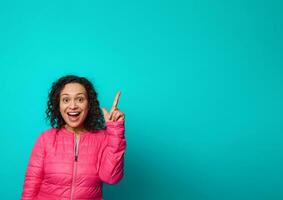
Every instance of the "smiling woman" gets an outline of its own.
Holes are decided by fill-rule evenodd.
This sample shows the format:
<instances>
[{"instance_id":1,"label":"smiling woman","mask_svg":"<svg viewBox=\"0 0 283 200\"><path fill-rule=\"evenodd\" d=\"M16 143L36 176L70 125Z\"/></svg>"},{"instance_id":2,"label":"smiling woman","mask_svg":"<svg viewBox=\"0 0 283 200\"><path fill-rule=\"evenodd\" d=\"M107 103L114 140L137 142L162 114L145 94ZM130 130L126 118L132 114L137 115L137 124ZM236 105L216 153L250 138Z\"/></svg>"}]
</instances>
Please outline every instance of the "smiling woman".
<instances>
[{"instance_id":1,"label":"smiling woman","mask_svg":"<svg viewBox=\"0 0 283 200\"><path fill-rule=\"evenodd\" d=\"M103 199L102 190L102 183L114 184L119 182L123 176L124 155L126 147L126 143L124 135L124 113L120 111L117 107L121 92L118 92L115 98L110 112L107 112L105 108L100 109L97 94L91 82L85 78L72 75L68 75L61 78L54 82L50 91L47 106L46 114L52 127L40 134L34 146L28 165L21 199L53 200L58 199L91 199L99 200Z\"/></svg>"}]
</instances>

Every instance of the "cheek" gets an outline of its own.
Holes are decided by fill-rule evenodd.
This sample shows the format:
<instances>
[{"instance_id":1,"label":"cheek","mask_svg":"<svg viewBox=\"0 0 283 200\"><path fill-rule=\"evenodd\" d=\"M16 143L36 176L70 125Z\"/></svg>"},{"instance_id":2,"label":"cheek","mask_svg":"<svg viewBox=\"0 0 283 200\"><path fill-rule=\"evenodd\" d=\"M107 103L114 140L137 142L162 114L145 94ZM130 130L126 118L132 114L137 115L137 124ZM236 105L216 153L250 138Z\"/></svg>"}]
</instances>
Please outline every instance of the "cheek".
<instances>
[{"instance_id":1,"label":"cheek","mask_svg":"<svg viewBox=\"0 0 283 200\"><path fill-rule=\"evenodd\" d=\"M66 106L64 106L64 105L60 103L59 108L61 115L65 114L64 113L64 109L65 111Z\"/></svg>"},{"instance_id":2,"label":"cheek","mask_svg":"<svg viewBox=\"0 0 283 200\"><path fill-rule=\"evenodd\" d=\"M88 104L84 104L86 105L83 105L84 113L84 115L87 115L89 110Z\"/></svg>"},{"instance_id":3,"label":"cheek","mask_svg":"<svg viewBox=\"0 0 283 200\"><path fill-rule=\"evenodd\" d=\"M82 109L86 111L88 111L88 107L89 105L87 101L86 103L82 104Z\"/></svg>"}]
</instances>

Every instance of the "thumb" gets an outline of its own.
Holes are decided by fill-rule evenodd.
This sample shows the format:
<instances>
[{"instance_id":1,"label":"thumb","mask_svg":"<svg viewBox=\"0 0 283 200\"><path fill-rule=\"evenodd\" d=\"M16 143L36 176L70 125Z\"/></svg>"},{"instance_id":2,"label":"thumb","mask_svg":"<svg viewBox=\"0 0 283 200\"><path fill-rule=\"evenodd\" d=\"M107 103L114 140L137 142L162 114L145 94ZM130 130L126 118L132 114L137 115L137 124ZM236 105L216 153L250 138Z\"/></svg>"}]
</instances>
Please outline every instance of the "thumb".
<instances>
[{"instance_id":1,"label":"thumb","mask_svg":"<svg viewBox=\"0 0 283 200\"><path fill-rule=\"evenodd\" d=\"M109 114L105 108L100 109L102 110L105 120L106 121L110 120L109 119Z\"/></svg>"}]
</instances>

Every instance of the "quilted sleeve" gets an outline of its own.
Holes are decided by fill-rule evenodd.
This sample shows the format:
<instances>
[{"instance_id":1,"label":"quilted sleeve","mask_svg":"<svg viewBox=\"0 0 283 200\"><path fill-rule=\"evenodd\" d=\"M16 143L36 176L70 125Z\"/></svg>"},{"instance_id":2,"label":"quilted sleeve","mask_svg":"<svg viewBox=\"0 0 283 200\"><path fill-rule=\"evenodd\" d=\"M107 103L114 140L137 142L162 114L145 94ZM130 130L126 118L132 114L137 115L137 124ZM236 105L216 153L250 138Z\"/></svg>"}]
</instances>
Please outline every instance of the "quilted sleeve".
<instances>
[{"instance_id":1,"label":"quilted sleeve","mask_svg":"<svg viewBox=\"0 0 283 200\"><path fill-rule=\"evenodd\" d=\"M114 122L107 122L106 125L106 133L104 149L102 153L101 163L100 165L99 172L99 176L102 181L108 184L115 184L119 182L122 178L123 177L124 159L124 155L126 147L126 143L124 135L124 121L119 121Z\"/></svg>"},{"instance_id":2,"label":"quilted sleeve","mask_svg":"<svg viewBox=\"0 0 283 200\"><path fill-rule=\"evenodd\" d=\"M36 141L31 154L29 162L27 168L24 181L23 190L21 198L21 200L30 200L34 199L37 195L39 191L40 187L43 177L43 164L45 155L44 148L44 141L43 134L41 134Z\"/></svg>"}]
</instances>

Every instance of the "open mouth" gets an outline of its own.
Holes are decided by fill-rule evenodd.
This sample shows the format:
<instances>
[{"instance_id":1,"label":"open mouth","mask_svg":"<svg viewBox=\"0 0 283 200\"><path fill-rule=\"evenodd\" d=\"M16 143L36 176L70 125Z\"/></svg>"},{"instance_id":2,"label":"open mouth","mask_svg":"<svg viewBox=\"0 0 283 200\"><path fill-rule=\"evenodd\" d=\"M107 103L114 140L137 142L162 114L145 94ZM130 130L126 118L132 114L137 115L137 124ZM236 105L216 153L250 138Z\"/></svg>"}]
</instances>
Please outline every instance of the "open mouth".
<instances>
[{"instance_id":1,"label":"open mouth","mask_svg":"<svg viewBox=\"0 0 283 200\"><path fill-rule=\"evenodd\" d=\"M68 112L66 113L70 116L79 116L80 112Z\"/></svg>"},{"instance_id":2,"label":"open mouth","mask_svg":"<svg viewBox=\"0 0 283 200\"><path fill-rule=\"evenodd\" d=\"M67 113L69 120L73 122L78 120L80 115L80 112L67 112Z\"/></svg>"}]
</instances>

